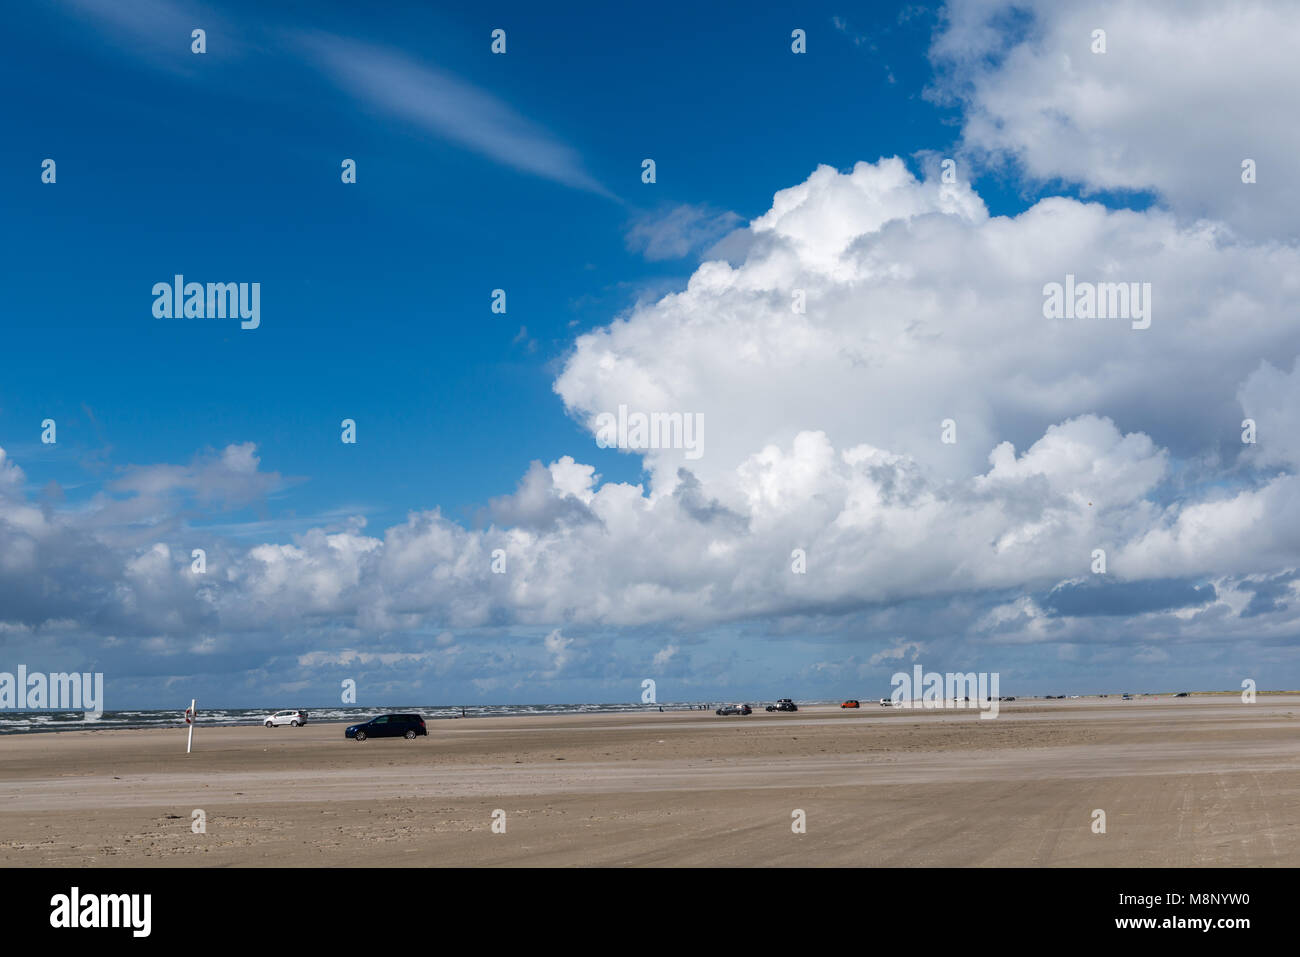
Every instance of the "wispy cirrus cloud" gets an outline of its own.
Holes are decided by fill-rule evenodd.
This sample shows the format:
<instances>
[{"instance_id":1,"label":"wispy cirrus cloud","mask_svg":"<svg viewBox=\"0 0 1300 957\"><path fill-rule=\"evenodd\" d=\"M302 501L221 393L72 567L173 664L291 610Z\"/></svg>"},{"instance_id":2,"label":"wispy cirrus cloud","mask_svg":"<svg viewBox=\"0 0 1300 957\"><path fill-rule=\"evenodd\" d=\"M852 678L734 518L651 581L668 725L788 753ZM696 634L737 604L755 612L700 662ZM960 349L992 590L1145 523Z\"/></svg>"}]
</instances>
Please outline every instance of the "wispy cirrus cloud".
<instances>
[{"instance_id":1,"label":"wispy cirrus cloud","mask_svg":"<svg viewBox=\"0 0 1300 957\"><path fill-rule=\"evenodd\" d=\"M204 26L197 18L200 9L192 5L162 0L135 0L129 3L123 3L116 0L62 0L65 6L97 20L102 24L131 34L137 37L151 37L160 42L180 38L177 42L182 42L192 28Z\"/></svg>"},{"instance_id":2,"label":"wispy cirrus cloud","mask_svg":"<svg viewBox=\"0 0 1300 957\"><path fill-rule=\"evenodd\" d=\"M243 53L246 49L246 32L230 27L226 20L209 7L187 0L62 0L60 5L75 17L94 27L96 35L110 37L118 41L117 49L147 61L150 66L194 78L199 76L191 50L192 30L203 29L209 36L220 35L221 43L213 46L228 55Z\"/></svg>"},{"instance_id":3,"label":"wispy cirrus cloud","mask_svg":"<svg viewBox=\"0 0 1300 957\"><path fill-rule=\"evenodd\" d=\"M345 91L399 119L442 138L450 140L506 166L576 188L613 199L613 195L584 169L580 156L573 149L496 97L447 73L418 62L400 52L326 34L301 34L296 40L312 62Z\"/></svg>"},{"instance_id":4,"label":"wispy cirrus cloud","mask_svg":"<svg viewBox=\"0 0 1300 957\"><path fill-rule=\"evenodd\" d=\"M63 0L63 5L89 25L125 42L152 66L198 79L190 52L190 31L197 28L222 34L221 50L239 52L260 44L301 57L304 63L321 72L344 92L406 124L452 142L503 165L571 187L613 199L614 195L587 171L578 152L497 97L453 75L420 62L401 51L321 32L286 32L273 25L233 32L211 9L188 0L133 0L129 4L108 0Z\"/></svg>"},{"instance_id":5,"label":"wispy cirrus cloud","mask_svg":"<svg viewBox=\"0 0 1300 957\"><path fill-rule=\"evenodd\" d=\"M719 211L706 204L698 205L679 204L640 214L631 221L625 234L625 242L630 251L641 253L647 260L658 261L683 258L716 242L743 225L741 217L730 211Z\"/></svg>"}]
</instances>

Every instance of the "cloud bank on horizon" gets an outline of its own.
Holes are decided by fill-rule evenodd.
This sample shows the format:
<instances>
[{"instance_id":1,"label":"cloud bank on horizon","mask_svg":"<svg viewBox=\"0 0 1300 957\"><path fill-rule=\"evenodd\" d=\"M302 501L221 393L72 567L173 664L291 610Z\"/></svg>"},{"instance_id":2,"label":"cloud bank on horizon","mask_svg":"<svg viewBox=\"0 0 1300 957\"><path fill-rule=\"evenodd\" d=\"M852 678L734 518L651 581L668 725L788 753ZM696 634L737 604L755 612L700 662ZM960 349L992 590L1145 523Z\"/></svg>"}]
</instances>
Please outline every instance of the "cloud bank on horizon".
<instances>
[{"instance_id":1,"label":"cloud bank on horizon","mask_svg":"<svg viewBox=\"0 0 1300 957\"><path fill-rule=\"evenodd\" d=\"M1257 56L1251 37L1296 35L1300 11L1285 4L1246 3L1232 16L1215 4L1023 4L952 2L932 43L933 96L963 106L955 179L929 157L923 178L894 156L840 170L824 165L775 193L769 209L726 239L681 288L576 338L553 383L566 411L596 439L598 416L621 408L701 417L704 453L643 448L644 483L604 482L579 447L521 466L518 486L490 500L482 526L469 528L432 507L374 531L359 517L252 547L219 537L205 541L207 574L191 572L194 515L290 492L291 480L263 470L251 443L202 454L190 464L131 467L86 508L63 508L27 488L20 462L0 449L0 640L49 653L71 646L100 649L161 682L202 672L253 671L249 689L326 688L343 670L374 669L374 684L398 695L413 681L467 688L488 700L637 687L641 676L675 679L683 700L753 679L748 654L803 687L834 695L842 682L878 678L909 662L1041 673L1044 660L1102 675L1179 673L1227 689L1252 676L1264 687L1296 684L1300 605L1300 255L1288 158L1297 155L1295 68L1275 49ZM1149 328L1118 318L1046 318L1045 286L1149 283ZM991 216L969 172L1002 164L1029 180L1077 184L1079 196L1051 195L1014 216ZM691 249L727 215L672 211L641 224L629 242L651 251ZM568 150L541 154L533 173L597 190ZM1145 209L1117 208L1097 198L1114 190L1149 191L1157 200ZM374 62L372 95L385 98L415 74L389 75ZM475 147L493 154L513 117L499 114ZM1107 54L1089 54L1094 27L1107 28ZM464 121L416 106L432 128ZM332 45L316 51L341 72L349 61ZM1259 182L1240 181L1244 157L1258 161ZM674 239L670 223L681 219L691 236Z\"/></svg>"}]
</instances>

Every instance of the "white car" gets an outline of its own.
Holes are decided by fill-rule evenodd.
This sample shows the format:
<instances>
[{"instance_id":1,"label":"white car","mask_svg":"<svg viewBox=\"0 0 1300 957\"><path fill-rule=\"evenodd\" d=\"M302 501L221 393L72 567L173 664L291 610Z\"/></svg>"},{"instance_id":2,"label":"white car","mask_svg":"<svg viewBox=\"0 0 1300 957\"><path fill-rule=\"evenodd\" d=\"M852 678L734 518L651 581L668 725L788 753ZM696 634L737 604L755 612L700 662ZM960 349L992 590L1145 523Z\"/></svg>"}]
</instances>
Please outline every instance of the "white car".
<instances>
[{"instance_id":1,"label":"white car","mask_svg":"<svg viewBox=\"0 0 1300 957\"><path fill-rule=\"evenodd\" d=\"M264 720L264 726L269 728L286 725L297 727L306 723L308 718L308 712L301 710L284 710L268 715Z\"/></svg>"}]
</instances>

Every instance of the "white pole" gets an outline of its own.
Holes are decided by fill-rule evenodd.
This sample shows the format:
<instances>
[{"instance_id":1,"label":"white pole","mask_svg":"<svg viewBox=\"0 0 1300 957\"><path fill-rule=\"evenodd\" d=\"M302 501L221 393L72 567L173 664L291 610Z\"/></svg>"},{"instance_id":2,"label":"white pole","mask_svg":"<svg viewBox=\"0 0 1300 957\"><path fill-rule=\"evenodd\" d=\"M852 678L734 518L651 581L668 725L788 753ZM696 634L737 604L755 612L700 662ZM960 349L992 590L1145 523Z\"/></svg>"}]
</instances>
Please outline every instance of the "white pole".
<instances>
[{"instance_id":1,"label":"white pole","mask_svg":"<svg viewBox=\"0 0 1300 957\"><path fill-rule=\"evenodd\" d=\"M187 754L191 753L194 725L194 721L196 720L195 699L192 699L191 706L189 710L188 716L189 729L187 745Z\"/></svg>"}]
</instances>

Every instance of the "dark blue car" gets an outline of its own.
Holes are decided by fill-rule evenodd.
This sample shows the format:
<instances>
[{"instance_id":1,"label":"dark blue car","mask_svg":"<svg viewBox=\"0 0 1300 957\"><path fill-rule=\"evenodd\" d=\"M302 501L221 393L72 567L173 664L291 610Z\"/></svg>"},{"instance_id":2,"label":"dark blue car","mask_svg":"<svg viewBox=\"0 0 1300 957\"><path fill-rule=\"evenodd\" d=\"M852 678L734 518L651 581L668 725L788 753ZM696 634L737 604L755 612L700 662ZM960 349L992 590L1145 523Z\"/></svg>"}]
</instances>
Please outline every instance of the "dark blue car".
<instances>
[{"instance_id":1,"label":"dark blue car","mask_svg":"<svg viewBox=\"0 0 1300 957\"><path fill-rule=\"evenodd\" d=\"M411 741L418 735L428 735L424 720L419 714L406 714L391 714L378 716L366 722L348 727L345 731L346 738L364 741L369 738L390 737L404 737Z\"/></svg>"}]
</instances>

